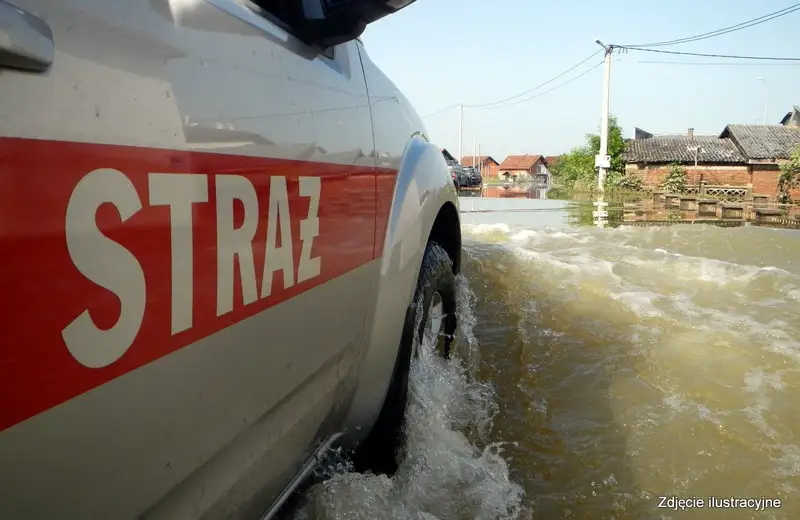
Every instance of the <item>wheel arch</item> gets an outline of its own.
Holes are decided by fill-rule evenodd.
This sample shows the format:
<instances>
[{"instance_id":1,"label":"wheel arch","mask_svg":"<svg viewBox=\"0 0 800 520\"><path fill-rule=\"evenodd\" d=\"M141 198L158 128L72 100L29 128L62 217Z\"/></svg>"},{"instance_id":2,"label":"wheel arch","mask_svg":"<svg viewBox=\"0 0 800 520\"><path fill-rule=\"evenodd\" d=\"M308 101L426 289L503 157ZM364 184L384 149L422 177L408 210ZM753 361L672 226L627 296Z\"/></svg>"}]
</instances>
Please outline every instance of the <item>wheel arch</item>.
<instances>
[{"instance_id":1,"label":"wheel arch","mask_svg":"<svg viewBox=\"0 0 800 520\"><path fill-rule=\"evenodd\" d=\"M454 204L448 201L443 204L438 213L434 221L428 237L428 242L432 241L437 243L443 247L452 261L454 273L458 274L461 270L461 256L462 240L460 230L460 220L458 210Z\"/></svg>"},{"instance_id":2,"label":"wheel arch","mask_svg":"<svg viewBox=\"0 0 800 520\"><path fill-rule=\"evenodd\" d=\"M358 368L358 380L349 399L348 411L342 426L348 433L342 444L349 448L362 440L371 429L381 410L398 355L407 311L412 303L425 249L429 241L435 241L447 252L453 262L454 274L460 273L461 255L461 233L457 194L440 149L428 141L423 134L412 135L405 149L397 171L383 237L382 254L375 266L378 271L370 314L365 325L365 340Z\"/></svg>"}]
</instances>

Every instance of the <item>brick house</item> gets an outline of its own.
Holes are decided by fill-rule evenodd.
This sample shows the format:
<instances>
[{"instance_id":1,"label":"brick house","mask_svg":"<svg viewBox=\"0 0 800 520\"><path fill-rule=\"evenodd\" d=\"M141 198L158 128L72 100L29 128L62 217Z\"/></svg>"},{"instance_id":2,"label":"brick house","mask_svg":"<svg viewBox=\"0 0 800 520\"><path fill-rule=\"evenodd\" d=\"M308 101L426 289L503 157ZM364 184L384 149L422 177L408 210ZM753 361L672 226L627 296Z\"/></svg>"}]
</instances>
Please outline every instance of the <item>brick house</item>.
<instances>
[{"instance_id":1,"label":"brick house","mask_svg":"<svg viewBox=\"0 0 800 520\"><path fill-rule=\"evenodd\" d=\"M557 156L547 156L543 159L545 159L545 164L547 165L548 169L555 165L562 158L561 154Z\"/></svg>"},{"instance_id":2,"label":"brick house","mask_svg":"<svg viewBox=\"0 0 800 520\"><path fill-rule=\"evenodd\" d=\"M663 183L670 165L678 163L686 168L688 184L697 184L701 181L711 184L719 184L742 185L747 184L747 160L741 153L731 139L721 139L715 135L695 135L691 129L686 135L654 135L638 130L637 137L628 141L623 157L627 175L638 177L645 186L652 187ZM698 161L695 167L695 157Z\"/></svg>"},{"instance_id":3,"label":"brick house","mask_svg":"<svg viewBox=\"0 0 800 520\"><path fill-rule=\"evenodd\" d=\"M479 167L482 177L495 178L498 176L498 169L499 164L495 159L490 156L480 156L476 157L470 156L464 156L461 161L461 165L465 167Z\"/></svg>"},{"instance_id":4,"label":"brick house","mask_svg":"<svg viewBox=\"0 0 800 520\"><path fill-rule=\"evenodd\" d=\"M780 163L788 159L793 150L800 146L800 127L784 125L728 125L720 135L720 139L731 139L747 159L749 177L755 193L770 195L776 194L778 179L780 174L779 167ZM794 198L800 197L800 190L792 190L790 195Z\"/></svg>"},{"instance_id":5,"label":"brick house","mask_svg":"<svg viewBox=\"0 0 800 520\"><path fill-rule=\"evenodd\" d=\"M550 175L543 155L526 155L510 155L506 157L498 167L498 178L509 180L532 180L543 188L548 188L550 185Z\"/></svg>"},{"instance_id":6,"label":"brick house","mask_svg":"<svg viewBox=\"0 0 800 520\"><path fill-rule=\"evenodd\" d=\"M654 135L636 128L636 137L627 141L623 156L626 174L640 178L645 186L654 187L662 184L671 164L680 164L686 169L688 184L698 184L701 180L711 185L752 186L754 193L775 196L777 189L780 162L788 158L792 150L800 144L800 127L777 125L729 125L718 135L695 135L692 129L685 135ZM792 192L793 197L800 196Z\"/></svg>"}]
</instances>

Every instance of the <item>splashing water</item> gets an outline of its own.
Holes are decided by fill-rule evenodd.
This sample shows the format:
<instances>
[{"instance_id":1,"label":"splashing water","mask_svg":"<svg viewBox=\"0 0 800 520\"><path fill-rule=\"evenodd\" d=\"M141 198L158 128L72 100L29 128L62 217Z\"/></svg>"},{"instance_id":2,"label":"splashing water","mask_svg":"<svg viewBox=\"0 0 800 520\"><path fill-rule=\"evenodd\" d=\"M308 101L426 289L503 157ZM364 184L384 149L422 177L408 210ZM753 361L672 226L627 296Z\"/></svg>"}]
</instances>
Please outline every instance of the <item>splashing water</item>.
<instances>
[{"instance_id":1,"label":"splashing water","mask_svg":"<svg viewBox=\"0 0 800 520\"><path fill-rule=\"evenodd\" d=\"M508 461L526 492L525 502L536 520L586 519L647 520L674 518L791 520L800 517L800 421L795 402L800 388L800 304L800 233L754 227L720 228L707 226L629 227L606 229L538 226L534 219L520 227L503 223L464 226L464 271L478 297L476 334L482 347L482 378L492 383L502 408L494 418L493 436L518 443L506 451ZM778 498L782 506L766 511L713 508L687 512L658 509L659 496Z\"/></svg>"},{"instance_id":2,"label":"splashing water","mask_svg":"<svg viewBox=\"0 0 800 520\"><path fill-rule=\"evenodd\" d=\"M415 362L411 372L407 455L394 478L354 474L345 465L331 468L329 480L314 489L300 519L410 519L661 520L693 517L726 520L792 520L800 517L800 421L795 402L800 384L800 234L754 227L722 228L699 226L600 229L545 226L532 216L528 222L464 225L463 278L458 277L460 329L455 362L448 363L427 354ZM714 508L686 513L658 509L659 496L780 498L782 507L766 511Z\"/></svg>"},{"instance_id":3,"label":"splashing water","mask_svg":"<svg viewBox=\"0 0 800 520\"><path fill-rule=\"evenodd\" d=\"M348 464L339 459L326 476L331 477L308 491L305 503L295 515L296 520L356 519L441 520L509 520L524 517L527 512L522 508L523 490L509 477L509 468L502 455L503 443L488 439L498 407L492 387L475 379L479 360L478 343L473 333L475 297L464 278L459 276L457 281L460 333L453 360L447 361L433 354L433 338L425 338L419 355L412 362L409 383L409 399L406 415L406 439L403 458L394 476L353 473Z\"/></svg>"}]
</instances>

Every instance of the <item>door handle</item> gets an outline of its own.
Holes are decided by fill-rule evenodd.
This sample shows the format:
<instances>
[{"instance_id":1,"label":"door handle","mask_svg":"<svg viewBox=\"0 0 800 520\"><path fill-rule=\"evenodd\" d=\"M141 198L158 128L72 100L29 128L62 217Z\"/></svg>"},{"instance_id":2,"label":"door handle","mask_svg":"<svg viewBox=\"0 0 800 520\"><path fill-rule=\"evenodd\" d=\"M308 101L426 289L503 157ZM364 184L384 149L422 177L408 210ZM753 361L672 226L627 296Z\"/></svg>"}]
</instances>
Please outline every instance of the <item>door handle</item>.
<instances>
[{"instance_id":1,"label":"door handle","mask_svg":"<svg viewBox=\"0 0 800 520\"><path fill-rule=\"evenodd\" d=\"M40 72L46 71L53 62L54 54L54 45L52 31L48 24L36 15L12 5L4 0L0 0L0 68L9 68Z\"/></svg>"}]
</instances>

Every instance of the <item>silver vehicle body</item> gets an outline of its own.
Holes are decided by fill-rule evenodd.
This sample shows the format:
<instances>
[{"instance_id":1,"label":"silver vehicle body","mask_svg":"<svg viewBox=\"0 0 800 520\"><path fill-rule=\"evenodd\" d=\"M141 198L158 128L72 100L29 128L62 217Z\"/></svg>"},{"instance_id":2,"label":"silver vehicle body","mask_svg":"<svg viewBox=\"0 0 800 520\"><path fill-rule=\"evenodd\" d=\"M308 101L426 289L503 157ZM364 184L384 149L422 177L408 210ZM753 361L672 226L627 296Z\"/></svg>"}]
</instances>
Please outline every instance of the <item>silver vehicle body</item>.
<instances>
[{"instance_id":1,"label":"silver vehicle body","mask_svg":"<svg viewBox=\"0 0 800 520\"><path fill-rule=\"evenodd\" d=\"M456 192L439 148L428 142L417 114L390 80L372 63L358 40L321 54L310 49L271 17L241 0L198 0L179 12L170 0L14 0L14 4L50 26L55 49L50 67L40 71L0 68L0 268L4 305L0 326L0 519L260 518L322 449L335 443L352 446L368 433L383 403L426 243L432 238L443 244L458 266L460 245Z\"/></svg>"}]
</instances>

